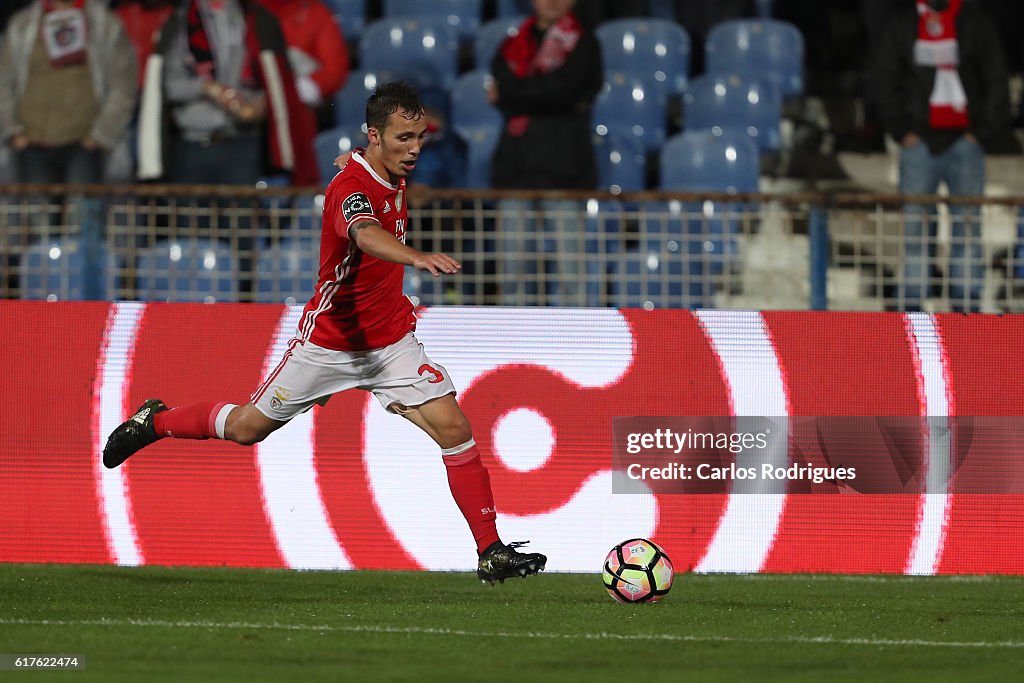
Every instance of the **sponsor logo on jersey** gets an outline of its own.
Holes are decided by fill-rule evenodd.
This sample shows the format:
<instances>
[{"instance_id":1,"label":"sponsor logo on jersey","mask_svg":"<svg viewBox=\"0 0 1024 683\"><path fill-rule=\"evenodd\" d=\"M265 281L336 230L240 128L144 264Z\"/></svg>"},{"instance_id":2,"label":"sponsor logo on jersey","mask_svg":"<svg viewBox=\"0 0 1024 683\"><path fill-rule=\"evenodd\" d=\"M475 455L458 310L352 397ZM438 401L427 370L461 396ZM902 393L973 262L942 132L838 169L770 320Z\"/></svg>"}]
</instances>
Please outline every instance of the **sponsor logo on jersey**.
<instances>
[{"instance_id":1,"label":"sponsor logo on jersey","mask_svg":"<svg viewBox=\"0 0 1024 683\"><path fill-rule=\"evenodd\" d=\"M346 221L350 221L356 216L362 214L372 214L372 210L370 202L365 194L361 192L357 192L348 196L344 201L342 207L343 215Z\"/></svg>"},{"instance_id":2,"label":"sponsor logo on jersey","mask_svg":"<svg viewBox=\"0 0 1024 683\"><path fill-rule=\"evenodd\" d=\"M389 203L385 202L383 210L383 213L388 213L391 211L391 207Z\"/></svg>"}]
</instances>

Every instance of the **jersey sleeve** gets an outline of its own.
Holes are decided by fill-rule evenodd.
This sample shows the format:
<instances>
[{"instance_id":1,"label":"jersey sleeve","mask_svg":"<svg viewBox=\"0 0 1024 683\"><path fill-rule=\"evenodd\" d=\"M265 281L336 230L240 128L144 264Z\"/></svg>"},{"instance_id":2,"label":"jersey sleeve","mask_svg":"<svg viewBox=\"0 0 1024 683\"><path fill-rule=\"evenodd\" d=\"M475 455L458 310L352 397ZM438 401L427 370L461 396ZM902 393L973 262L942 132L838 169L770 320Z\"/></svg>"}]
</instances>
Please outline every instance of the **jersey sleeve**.
<instances>
[{"instance_id":1,"label":"jersey sleeve","mask_svg":"<svg viewBox=\"0 0 1024 683\"><path fill-rule=\"evenodd\" d=\"M359 221L368 220L380 224L379 220L374 211L369 193L357 182L344 182L338 188L340 204L340 209L338 214L339 232L346 236L350 228Z\"/></svg>"}]
</instances>

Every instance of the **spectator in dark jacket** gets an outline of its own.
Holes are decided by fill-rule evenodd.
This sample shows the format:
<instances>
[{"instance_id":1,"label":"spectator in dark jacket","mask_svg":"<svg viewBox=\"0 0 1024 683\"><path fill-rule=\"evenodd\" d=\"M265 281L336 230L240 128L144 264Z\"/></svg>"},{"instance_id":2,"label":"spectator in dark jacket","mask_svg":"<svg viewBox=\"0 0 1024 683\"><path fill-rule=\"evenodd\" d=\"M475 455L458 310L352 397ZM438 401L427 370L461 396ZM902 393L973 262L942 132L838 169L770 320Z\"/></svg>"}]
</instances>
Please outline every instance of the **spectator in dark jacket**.
<instances>
[{"instance_id":1,"label":"spectator in dark jacket","mask_svg":"<svg viewBox=\"0 0 1024 683\"><path fill-rule=\"evenodd\" d=\"M943 181L952 195L982 196L985 184L985 146L1008 128L1010 117L1007 70L995 25L973 5L960 0L906 0L906 8L891 15L880 44L874 47L868 80L878 115L886 131L900 144L900 192L907 194L935 194ZM948 273L948 294L956 310L977 310L982 290L985 270L981 240L980 213L976 207L951 206L952 234ZM905 246L902 295L906 308L917 308L931 292L930 271L937 268L935 237L937 231L933 207L908 204L905 208Z\"/></svg>"},{"instance_id":2,"label":"spectator in dark jacket","mask_svg":"<svg viewBox=\"0 0 1024 683\"><path fill-rule=\"evenodd\" d=\"M505 115L505 129L493 159L492 184L498 188L541 189L591 189L597 185L597 169L592 140L591 108L603 81L600 47L596 38L572 13L575 0L533 0L534 12L520 28L518 35L506 40L491 64L495 82L491 98ZM576 205L572 202L542 202L536 205L504 201L499 219L507 239L501 289L506 301L519 303L536 302L552 305L579 305L579 259L580 247ZM540 268L548 276L544 293L540 291L535 276ZM524 249L531 250L538 244L544 256L521 258ZM547 233L545 238L537 240L537 232Z\"/></svg>"},{"instance_id":3,"label":"spectator in dark jacket","mask_svg":"<svg viewBox=\"0 0 1024 683\"><path fill-rule=\"evenodd\" d=\"M491 93L492 99L505 115L505 129L494 157L492 183L497 188L594 188L598 181L591 135L591 108L603 81L600 48L594 33L583 27L572 12L574 0L533 0L535 13L525 21L518 34L505 41L492 63L495 86Z\"/></svg>"}]
</instances>

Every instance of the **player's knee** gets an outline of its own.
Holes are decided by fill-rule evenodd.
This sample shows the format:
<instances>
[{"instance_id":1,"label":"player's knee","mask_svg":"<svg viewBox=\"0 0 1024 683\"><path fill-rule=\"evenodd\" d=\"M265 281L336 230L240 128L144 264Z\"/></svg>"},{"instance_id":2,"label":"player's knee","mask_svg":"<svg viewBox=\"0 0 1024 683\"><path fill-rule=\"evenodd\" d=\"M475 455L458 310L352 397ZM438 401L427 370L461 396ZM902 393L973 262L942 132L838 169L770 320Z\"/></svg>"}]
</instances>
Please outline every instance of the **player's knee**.
<instances>
[{"instance_id":1,"label":"player's knee","mask_svg":"<svg viewBox=\"0 0 1024 683\"><path fill-rule=\"evenodd\" d=\"M229 421L226 427L225 436L230 440L244 446L250 446L263 441L273 431L273 427L265 424L259 421L248 419L238 419L240 420Z\"/></svg>"},{"instance_id":2,"label":"player's knee","mask_svg":"<svg viewBox=\"0 0 1024 683\"><path fill-rule=\"evenodd\" d=\"M260 442L265 439L267 435L260 432L254 429L248 428L249 429L244 428L236 431L233 440L237 443L244 446L250 446Z\"/></svg>"},{"instance_id":3,"label":"player's knee","mask_svg":"<svg viewBox=\"0 0 1024 683\"><path fill-rule=\"evenodd\" d=\"M443 427L443 439L445 442L457 445L465 443L472 439L472 431L468 420L464 414L460 411Z\"/></svg>"}]
</instances>

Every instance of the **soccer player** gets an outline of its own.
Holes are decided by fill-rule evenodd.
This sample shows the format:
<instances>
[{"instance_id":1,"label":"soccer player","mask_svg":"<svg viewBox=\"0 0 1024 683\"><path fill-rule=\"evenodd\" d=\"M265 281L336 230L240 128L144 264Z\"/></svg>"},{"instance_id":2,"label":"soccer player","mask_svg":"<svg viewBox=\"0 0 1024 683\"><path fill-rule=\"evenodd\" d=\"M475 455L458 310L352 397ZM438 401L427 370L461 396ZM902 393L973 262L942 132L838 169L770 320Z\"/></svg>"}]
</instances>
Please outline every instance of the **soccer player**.
<instances>
[{"instance_id":1,"label":"soccer player","mask_svg":"<svg viewBox=\"0 0 1024 683\"><path fill-rule=\"evenodd\" d=\"M418 91L405 82L381 84L367 102L368 148L354 152L349 163L328 185L324 207L318 284L305 308L296 333L280 362L243 406L214 402L202 402L170 409L159 399L147 399L134 415L110 433L103 455L104 466L113 469L144 447L164 437L198 439L221 438L245 445L257 443L315 404L323 405L332 394L352 388L371 390L384 407L416 424L440 446L452 495L469 525L477 546L479 579L490 582L539 573L547 564L544 554L517 552L518 543L504 544L499 538L490 480L472 436L470 424L455 399L456 390L445 367L431 361L414 335L415 319L413 303L402 293L404 266L409 265L437 276L456 273L462 266L445 253L423 253L406 245L407 205L405 198L406 179L415 168L428 127Z\"/></svg>"}]
</instances>

